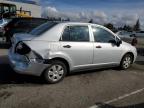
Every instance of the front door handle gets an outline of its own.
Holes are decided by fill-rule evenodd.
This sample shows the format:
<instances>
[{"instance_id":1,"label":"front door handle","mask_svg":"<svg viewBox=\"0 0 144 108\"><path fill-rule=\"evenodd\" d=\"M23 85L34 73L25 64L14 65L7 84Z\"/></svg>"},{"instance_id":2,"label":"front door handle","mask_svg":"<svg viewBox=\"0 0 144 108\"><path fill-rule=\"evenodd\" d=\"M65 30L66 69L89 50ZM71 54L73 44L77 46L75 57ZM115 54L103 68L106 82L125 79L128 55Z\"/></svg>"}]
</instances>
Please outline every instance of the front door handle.
<instances>
[{"instance_id":1,"label":"front door handle","mask_svg":"<svg viewBox=\"0 0 144 108\"><path fill-rule=\"evenodd\" d=\"M97 46L95 47L97 48L103 48L99 45Z\"/></svg>"},{"instance_id":2,"label":"front door handle","mask_svg":"<svg viewBox=\"0 0 144 108\"><path fill-rule=\"evenodd\" d=\"M69 45L66 45L62 47L66 48L71 48L71 46Z\"/></svg>"}]
</instances>

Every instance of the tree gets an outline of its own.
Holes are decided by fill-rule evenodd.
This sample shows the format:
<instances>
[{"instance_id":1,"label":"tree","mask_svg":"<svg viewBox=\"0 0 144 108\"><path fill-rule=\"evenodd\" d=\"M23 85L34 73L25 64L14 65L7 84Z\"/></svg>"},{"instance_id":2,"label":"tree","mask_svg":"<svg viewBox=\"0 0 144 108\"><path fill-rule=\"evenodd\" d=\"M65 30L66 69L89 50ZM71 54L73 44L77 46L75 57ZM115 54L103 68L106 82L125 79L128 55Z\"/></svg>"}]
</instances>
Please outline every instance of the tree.
<instances>
[{"instance_id":1,"label":"tree","mask_svg":"<svg viewBox=\"0 0 144 108\"><path fill-rule=\"evenodd\" d=\"M103 25L114 32L117 32L119 30L111 23L108 23L106 24Z\"/></svg>"},{"instance_id":2,"label":"tree","mask_svg":"<svg viewBox=\"0 0 144 108\"><path fill-rule=\"evenodd\" d=\"M93 23L93 19L90 19L89 23Z\"/></svg>"},{"instance_id":3,"label":"tree","mask_svg":"<svg viewBox=\"0 0 144 108\"><path fill-rule=\"evenodd\" d=\"M70 17L69 19L68 17L66 21L70 21Z\"/></svg>"},{"instance_id":4,"label":"tree","mask_svg":"<svg viewBox=\"0 0 144 108\"><path fill-rule=\"evenodd\" d=\"M111 30L115 29L114 28L113 24L110 23L103 25Z\"/></svg>"},{"instance_id":5,"label":"tree","mask_svg":"<svg viewBox=\"0 0 144 108\"><path fill-rule=\"evenodd\" d=\"M118 31L122 31L123 29L123 27L118 27Z\"/></svg>"},{"instance_id":6,"label":"tree","mask_svg":"<svg viewBox=\"0 0 144 108\"><path fill-rule=\"evenodd\" d=\"M66 18L68 19L62 19L62 21L70 21L70 18Z\"/></svg>"},{"instance_id":7,"label":"tree","mask_svg":"<svg viewBox=\"0 0 144 108\"><path fill-rule=\"evenodd\" d=\"M124 25L124 26L122 30L128 31L132 31L132 27L128 25Z\"/></svg>"},{"instance_id":8,"label":"tree","mask_svg":"<svg viewBox=\"0 0 144 108\"><path fill-rule=\"evenodd\" d=\"M140 25L139 18L133 28L134 31L140 31Z\"/></svg>"},{"instance_id":9,"label":"tree","mask_svg":"<svg viewBox=\"0 0 144 108\"><path fill-rule=\"evenodd\" d=\"M60 17L55 20L59 21L62 21L62 18Z\"/></svg>"}]
</instances>

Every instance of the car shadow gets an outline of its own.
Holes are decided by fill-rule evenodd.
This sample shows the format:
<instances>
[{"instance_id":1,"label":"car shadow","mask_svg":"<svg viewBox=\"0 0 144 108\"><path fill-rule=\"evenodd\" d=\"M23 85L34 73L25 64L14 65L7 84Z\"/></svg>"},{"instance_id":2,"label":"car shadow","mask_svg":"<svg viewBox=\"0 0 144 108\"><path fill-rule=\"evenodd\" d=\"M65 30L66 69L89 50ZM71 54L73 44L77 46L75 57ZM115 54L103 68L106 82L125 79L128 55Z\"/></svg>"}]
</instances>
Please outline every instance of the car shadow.
<instances>
[{"instance_id":1,"label":"car shadow","mask_svg":"<svg viewBox=\"0 0 144 108\"><path fill-rule=\"evenodd\" d=\"M144 103L135 104L131 105L125 106L116 107L111 105L100 103L96 103L97 107L94 108L144 108Z\"/></svg>"},{"instance_id":2,"label":"car shadow","mask_svg":"<svg viewBox=\"0 0 144 108\"><path fill-rule=\"evenodd\" d=\"M1 56L0 57L0 84L46 84L44 80L40 77L32 76L28 75L24 75L15 73L13 69L12 69L8 63L8 57L5 55ZM68 74L68 77L71 76L84 74L95 73L99 73L106 70L113 70L120 71L122 70L117 67L112 67L114 68L110 68L96 69L84 71L81 71ZM144 61L136 61L137 64L143 65L144 63Z\"/></svg>"},{"instance_id":3,"label":"car shadow","mask_svg":"<svg viewBox=\"0 0 144 108\"><path fill-rule=\"evenodd\" d=\"M23 83L32 84L44 84L45 82L39 77L27 75L23 75L15 73L13 69L12 69L8 63L8 59L7 56L0 56L0 82L1 86L3 84L25 84Z\"/></svg>"},{"instance_id":4,"label":"car shadow","mask_svg":"<svg viewBox=\"0 0 144 108\"><path fill-rule=\"evenodd\" d=\"M112 68L108 68L94 69L90 70L78 71L70 73L67 75L69 76L82 75L92 73L100 73L106 70L120 70L114 67L115 68L110 67Z\"/></svg>"},{"instance_id":5,"label":"car shadow","mask_svg":"<svg viewBox=\"0 0 144 108\"><path fill-rule=\"evenodd\" d=\"M3 84L36 84L34 85L39 84L46 84L44 80L40 77L33 76L27 75L17 74L11 67L8 63L8 59L6 55L4 56L0 56L0 82L1 86ZM70 77L68 76L78 75L92 73L97 72L101 72L107 69L107 70L109 69L113 69L111 68L106 68L104 69L100 69L92 70L77 72L68 74L67 76Z\"/></svg>"}]
</instances>

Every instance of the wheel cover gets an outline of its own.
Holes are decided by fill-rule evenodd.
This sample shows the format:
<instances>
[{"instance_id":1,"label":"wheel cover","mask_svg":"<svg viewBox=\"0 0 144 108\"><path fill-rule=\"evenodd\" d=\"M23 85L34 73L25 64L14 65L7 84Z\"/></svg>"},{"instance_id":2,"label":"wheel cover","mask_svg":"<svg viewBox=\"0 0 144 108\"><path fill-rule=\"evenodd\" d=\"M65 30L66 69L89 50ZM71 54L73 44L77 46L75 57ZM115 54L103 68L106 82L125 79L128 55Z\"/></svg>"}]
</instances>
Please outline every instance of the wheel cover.
<instances>
[{"instance_id":1,"label":"wheel cover","mask_svg":"<svg viewBox=\"0 0 144 108\"><path fill-rule=\"evenodd\" d=\"M123 62L123 67L126 69L130 66L131 62L131 57L130 56L126 56Z\"/></svg>"},{"instance_id":2,"label":"wheel cover","mask_svg":"<svg viewBox=\"0 0 144 108\"><path fill-rule=\"evenodd\" d=\"M62 66L60 65L53 65L49 68L48 73L48 77L51 81L55 82L59 80L63 77L64 73L64 70Z\"/></svg>"}]
</instances>

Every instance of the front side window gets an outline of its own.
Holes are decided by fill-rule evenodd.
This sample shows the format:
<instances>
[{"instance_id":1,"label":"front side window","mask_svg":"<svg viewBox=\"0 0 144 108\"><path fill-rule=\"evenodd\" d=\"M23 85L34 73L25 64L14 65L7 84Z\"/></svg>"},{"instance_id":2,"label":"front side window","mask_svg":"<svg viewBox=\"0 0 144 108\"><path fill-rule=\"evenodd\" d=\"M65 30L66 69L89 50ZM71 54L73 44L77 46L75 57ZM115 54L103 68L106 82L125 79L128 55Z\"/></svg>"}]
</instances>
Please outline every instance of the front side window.
<instances>
[{"instance_id":1,"label":"front side window","mask_svg":"<svg viewBox=\"0 0 144 108\"><path fill-rule=\"evenodd\" d=\"M89 40L89 31L88 26L67 26L64 30L62 37L62 41L71 41L84 42L88 42Z\"/></svg>"},{"instance_id":2,"label":"front side window","mask_svg":"<svg viewBox=\"0 0 144 108\"><path fill-rule=\"evenodd\" d=\"M94 36L95 42L108 43L110 43L113 39L114 41L114 37L113 34L112 34L106 30L102 28L98 27L92 27L93 34Z\"/></svg>"}]
</instances>

